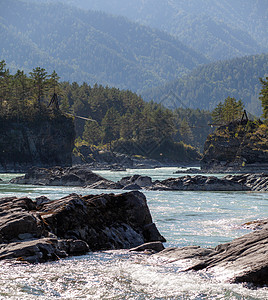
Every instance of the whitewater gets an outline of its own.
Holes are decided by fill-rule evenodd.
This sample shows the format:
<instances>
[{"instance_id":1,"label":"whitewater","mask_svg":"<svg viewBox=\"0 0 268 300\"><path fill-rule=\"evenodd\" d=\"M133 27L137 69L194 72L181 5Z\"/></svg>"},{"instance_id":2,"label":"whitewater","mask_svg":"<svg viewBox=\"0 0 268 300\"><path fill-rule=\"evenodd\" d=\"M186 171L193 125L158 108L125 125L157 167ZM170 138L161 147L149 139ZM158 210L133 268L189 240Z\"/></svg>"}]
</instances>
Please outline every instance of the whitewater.
<instances>
[{"instance_id":1,"label":"whitewater","mask_svg":"<svg viewBox=\"0 0 268 300\"><path fill-rule=\"evenodd\" d=\"M268 299L268 287L254 288L246 284L231 284L225 281L225 278L204 272L183 272L183 265L176 262L170 262L153 255L130 253L126 250L91 252L84 256L72 257L58 261L41 264L24 264L5 261L0 261L0 299ZM250 229L242 225L249 221L266 218L268 214L268 193L238 192L146 191L142 191L145 195L154 221L161 234L168 240L164 247L179 247L193 245L198 245L202 247L214 247L250 232ZM120 193L120 190L95 190L73 187L62 187L19 185L12 185L7 182L17 174L0 174L2 181L0 185L0 197L13 196L27 196L33 199L39 196L44 195L51 199L57 199L72 193L82 194ZM136 174L151 176L155 180L160 180L181 175L172 173L178 168L161 168L157 169L145 169L127 170L123 172L99 171L95 172L106 178L116 181L125 176Z\"/></svg>"}]
</instances>

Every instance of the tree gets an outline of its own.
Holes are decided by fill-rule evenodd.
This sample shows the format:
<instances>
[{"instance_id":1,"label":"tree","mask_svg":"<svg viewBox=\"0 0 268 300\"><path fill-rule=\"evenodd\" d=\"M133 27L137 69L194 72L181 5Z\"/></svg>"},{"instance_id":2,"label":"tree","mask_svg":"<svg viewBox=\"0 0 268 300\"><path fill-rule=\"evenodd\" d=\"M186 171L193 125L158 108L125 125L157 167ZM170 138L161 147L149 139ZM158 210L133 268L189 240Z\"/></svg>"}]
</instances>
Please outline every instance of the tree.
<instances>
[{"instance_id":1,"label":"tree","mask_svg":"<svg viewBox=\"0 0 268 300\"><path fill-rule=\"evenodd\" d=\"M266 77L266 80L260 78L260 81L262 85L262 88L260 94L260 99L262 103L263 112L263 116L267 122L268 118L268 77Z\"/></svg>"},{"instance_id":2,"label":"tree","mask_svg":"<svg viewBox=\"0 0 268 300\"><path fill-rule=\"evenodd\" d=\"M244 106L241 100L235 100L237 99L231 97L227 97L222 105L221 101L212 112L212 116L213 120L216 124L225 124L233 121L237 119L242 117Z\"/></svg>"},{"instance_id":3,"label":"tree","mask_svg":"<svg viewBox=\"0 0 268 300\"><path fill-rule=\"evenodd\" d=\"M116 111L114 107L111 107L111 108L107 110L107 112L104 117L102 121L103 135L103 142L109 144L111 150L112 141L113 141L119 138L119 133L120 117L119 113Z\"/></svg>"},{"instance_id":4,"label":"tree","mask_svg":"<svg viewBox=\"0 0 268 300\"><path fill-rule=\"evenodd\" d=\"M97 145L101 143L102 139L102 134L101 129L99 125L96 121L92 120L93 121L86 121L83 134L83 139L88 143L93 145Z\"/></svg>"},{"instance_id":5,"label":"tree","mask_svg":"<svg viewBox=\"0 0 268 300\"><path fill-rule=\"evenodd\" d=\"M40 105L42 99L45 93L48 82L47 77L48 79L48 76L46 71L44 68L36 67L37 68L33 69L33 72L30 72L30 76L33 80L35 93L37 98L38 104Z\"/></svg>"}]
</instances>

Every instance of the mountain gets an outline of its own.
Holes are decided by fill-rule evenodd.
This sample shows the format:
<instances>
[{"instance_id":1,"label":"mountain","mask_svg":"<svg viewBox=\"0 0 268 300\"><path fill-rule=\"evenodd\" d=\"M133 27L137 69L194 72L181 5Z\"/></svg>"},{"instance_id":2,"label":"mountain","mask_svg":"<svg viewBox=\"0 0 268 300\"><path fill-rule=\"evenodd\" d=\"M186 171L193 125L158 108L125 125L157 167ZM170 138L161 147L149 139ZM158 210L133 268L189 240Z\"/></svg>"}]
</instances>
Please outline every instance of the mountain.
<instances>
[{"instance_id":1,"label":"mountain","mask_svg":"<svg viewBox=\"0 0 268 300\"><path fill-rule=\"evenodd\" d=\"M268 38L267 34L268 22L268 2L261 0L180 0L104 0L66 0L63 2L85 9L90 9L97 10L116 15L121 15L145 25L163 30L178 37L182 42L191 47L204 54L209 58L214 60L225 59L254 54L259 54L268 50Z\"/></svg>"},{"instance_id":2,"label":"mountain","mask_svg":"<svg viewBox=\"0 0 268 300\"><path fill-rule=\"evenodd\" d=\"M0 59L4 59L12 71L20 68L28 72L37 66L46 68L49 72L56 69L62 80L82 82L93 84L97 82L104 85L114 86L123 89L129 89L139 92L145 89L165 83L187 73L198 65L209 62L206 58L184 45L177 39L166 33L129 21L122 17L116 17L99 12L83 10L58 3L29 3L17 0L0 0Z\"/></svg>"},{"instance_id":3,"label":"mountain","mask_svg":"<svg viewBox=\"0 0 268 300\"><path fill-rule=\"evenodd\" d=\"M221 101L223 102L228 96L236 98L237 100L241 99L248 111L259 116L261 115L261 101L258 100L261 87L259 78L265 78L268 74L268 54L261 54L224 61L209 64L204 66L200 66L189 74L179 79L164 86L153 89L143 93L143 98L147 100L154 99L154 101L159 102L169 107L179 107L182 105L186 107L212 110Z\"/></svg>"}]
</instances>

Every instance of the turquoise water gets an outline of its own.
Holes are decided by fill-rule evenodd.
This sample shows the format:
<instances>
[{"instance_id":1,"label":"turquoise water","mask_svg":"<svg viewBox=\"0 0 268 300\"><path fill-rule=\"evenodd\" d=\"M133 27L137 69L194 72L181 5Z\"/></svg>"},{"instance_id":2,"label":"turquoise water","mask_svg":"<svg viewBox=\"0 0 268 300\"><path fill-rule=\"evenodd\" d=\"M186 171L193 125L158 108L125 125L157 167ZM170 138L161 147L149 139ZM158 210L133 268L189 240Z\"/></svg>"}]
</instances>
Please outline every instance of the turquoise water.
<instances>
[{"instance_id":1,"label":"turquoise water","mask_svg":"<svg viewBox=\"0 0 268 300\"><path fill-rule=\"evenodd\" d=\"M143 255L131 255L126 251L108 251L104 252L93 253L83 256L40 265L14 265L7 262L0 262L2 270L0 277L0 298L27 299L34 298L49 299L53 298L74 299L82 298L95 299L268 299L268 288L264 288L253 290L247 288L241 284L231 284L227 283L217 276L210 276L204 272L190 273L180 273L181 267L175 263L167 264L156 258ZM241 224L253 220L267 218L268 212L268 193L232 192L194 192L144 191L153 219L162 235L168 240L165 246L175 246L198 245L205 247L213 247L249 232ZM105 192L122 192L117 190L111 190L107 191L68 187L52 187L13 185L7 183L15 174L0 174L5 183L0 183L0 198L8 195L27 196L33 199L43 194L53 200L74 192L83 195L90 194L97 194ZM162 179L181 175L172 174L178 168L164 168L162 169L138 170L129 170L122 172L99 171L98 173L109 179L118 180L122 177L134 174L148 175L156 179Z\"/></svg>"}]
</instances>

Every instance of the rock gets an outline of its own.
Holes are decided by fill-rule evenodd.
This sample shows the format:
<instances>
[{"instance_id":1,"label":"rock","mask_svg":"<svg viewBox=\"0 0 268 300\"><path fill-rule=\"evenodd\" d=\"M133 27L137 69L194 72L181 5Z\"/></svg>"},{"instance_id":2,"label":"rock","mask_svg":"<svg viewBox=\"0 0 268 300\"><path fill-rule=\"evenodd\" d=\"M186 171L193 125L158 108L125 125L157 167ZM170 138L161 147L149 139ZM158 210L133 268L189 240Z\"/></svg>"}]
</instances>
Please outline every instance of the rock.
<instances>
[{"instance_id":1,"label":"rock","mask_svg":"<svg viewBox=\"0 0 268 300\"><path fill-rule=\"evenodd\" d=\"M104 194L96 196L92 195L81 197L77 195L72 195L43 205L40 211L42 219L49 227L50 231L60 238L66 239L70 238L83 240L87 242L91 250L130 248L134 247L145 242L158 240L162 241L164 240L155 227L149 230L150 234L148 234L148 225L153 224L145 196L139 192L130 192L118 195L110 194Z\"/></svg>"},{"instance_id":2,"label":"rock","mask_svg":"<svg viewBox=\"0 0 268 300\"><path fill-rule=\"evenodd\" d=\"M132 252L137 251L142 251L151 250L155 252L159 252L165 249L164 245L159 241L155 241L157 242L152 242L143 244L137 247L133 248L128 251Z\"/></svg>"},{"instance_id":3,"label":"rock","mask_svg":"<svg viewBox=\"0 0 268 300\"><path fill-rule=\"evenodd\" d=\"M45 196L41 196L36 198L36 203L37 207L39 207L46 203L50 202L50 200Z\"/></svg>"},{"instance_id":4,"label":"rock","mask_svg":"<svg viewBox=\"0 0 268 300\"><path fill-rule=\"evenodd\" d=\"M0 172L26 172L31 166L45 167L47 168L55 165L68 166L72 166L72 153L74 146L75 132L73 119L64 115L59 113L55 118L49 118L44 116L40 119L31 118L33 119L27 121L9 120L0 119L1 126L0 127Z\"/></svg>"},{"instance_id":5,"label":"rock","mask_svg":"<svg viewBox=\"0 0 268 300\"><path fill-rule=\"evenodd\" d=\"M72 194L60 199L51 201L44 196L37 198L35 202L26 197L20 198L12 197L8 197L0 199L0 259L11 258L18 258L30 262L42 262L72 255L79 255L91 251L114 249L132 248L147 242L158 241L164 242L165 240L160 234L152 220L152 218L144 195L138 191L134 191L117 195L112 194L90 195L82 197L76 194Z\"/></svg>"},{"instance_id":6,"label":"rock","mask_svg":"<svg viewBox=\"0 0 268 300\"><path fill-rule=\"evenodd\" d=\"M123 190L141 190L142 189L138 184L134 183L135 184L131 183L133 184L129 184L124 187L123 186Z\"/></svg>"},{"instance_id":7,"label":"rock","mask_svg":"<svg viewBox=\"0 0 268 300\"><path fill-rule=\"evenodd\" d=\"M200 163L201 169L207 172L213 173L222 172L228 173L233 172L251 173L260 172L268 172L268 132L267 127L259 121L260 122L245 121L244 123L239 121L235 121L219 127L214 133L209 135L204 146L204 153Z\"/></svg>"},{"instance_id":8,"label":"rock","mask_svg":"<svg viewBox=\"0 0 268 300\"><path fill-rule=\"evenodd\" d=\"M121 189L124 187L121 184L117 183L107 180L99 180L101 181L97 181L97 182L90 185L86 186L86 188L95 189Z\"/></svg>"},{"instance_id":9,"label":"rock","mask_svg":"<svg viewBox=\"0 0 268 300\"><path fill-rule=\"evenodd\" d=\"M250 174L232 175L228 175L222 178L218 178L214 176L210 176L196 175L192 176L188 175L176 178L170 178L162 181L158 181L154 182L151 186L145 188L151 190L176 190L199 191L258 191L263 192L268 191L268 174Z\"/></svg>"},{"instance_id":10,"label":"rock","mask_svg":"<svg viewBox=\"0 0 268 300\"><path fill-rule=\"evenodd\" d=\"M222 244L213 249L204 249L197 247L190 247L166 249L158 254L162 256L174 260L186 260L187 271L193 270L196 271L202 270L214 274L225 281L236 282L247 282L256 285L268 285L268 262L267 258L268 248L268 228L266 225L263 229L257 230L242 237L225 244Z\"/></svg>"},{"instance_id":11,"label":"rock","mask_svg":"<svg viewBox=\"0 0 268 300\"><path fill-rule=\"evenodd\" d=\"M132 184L136 184L137 186L144 187L150 186L152 185L152 181L151 177L147 176L136 175L132 175L132 176L123 177L118 183L124 186L127 186Z\"/></svg>"},{"instance_id":12,"label":"rock","mask_svg":"<svg viewBox=\"0 0 268 300\"><path fill-rule=\"evenodd\" d=\"M15 258L21 261L24 261L32 263L38 263L55 260L66 257L69 255L81 255L85 254L89 251L89 247L84 241L76 240L59 240L51 238L42 238L26 241L9 243L9 244L0 245L0 259L8 259Z\"/></svg>"},{"instance_id":13,"label":"rock","mask_svg":"<svg viewBox=\"0 0 268 300\"><path fill-rule=\"evenodd\" d=\"M67 168L55 167L47 169L45 168L40 168L34 167L28 170L28 171L24 176L15 178L10 181L11 183L20 184L44 185L55 186L80 186L91 185L99 181L104 181L110 182L109 181L98 175L94 173L85 165L80 166L68 167Z\"/></svg>"}]
</instances>

